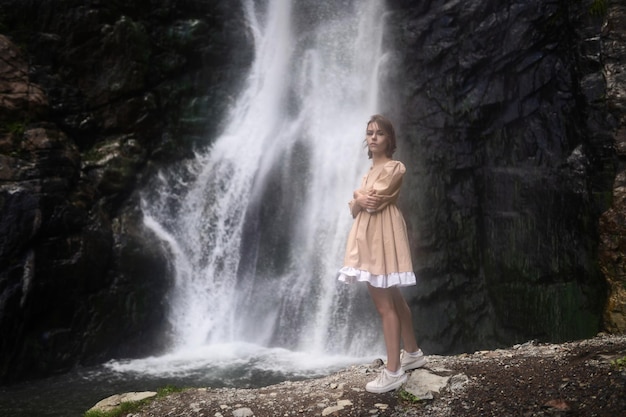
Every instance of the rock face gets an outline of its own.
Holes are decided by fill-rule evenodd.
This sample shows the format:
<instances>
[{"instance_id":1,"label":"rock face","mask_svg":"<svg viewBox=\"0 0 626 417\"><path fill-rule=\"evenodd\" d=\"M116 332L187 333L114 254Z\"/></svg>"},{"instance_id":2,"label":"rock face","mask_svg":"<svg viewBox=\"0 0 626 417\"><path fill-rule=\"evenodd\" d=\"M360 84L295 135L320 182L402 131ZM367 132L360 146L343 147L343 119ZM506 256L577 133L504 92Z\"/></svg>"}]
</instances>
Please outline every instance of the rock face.
<instances>
[{"instance_id":1,"label":"rock face","mask_svg":"<svg viewBox=\"0 0 626 417\"><path fill-rule=\"evenodd\" d=\"M227 101L236 89L252 57L239 3L219 4L201 1L127 2L85 1L9 0L0 4L0 74L0 307L0 382L50 374L83 363L99 362L114 356L146 355L163 347L167 328L165 296L168 285L168 258L158 240L143 227L136 188L158 163L177 160L191 151L193 145L217 128Z\"/></svg>"},{"instance_id":2,"label":"rock face","mask_svg":"<svg viewBox=\"0 0 626 417\"><path fill-rule=\"evenodd\" d=\"M626 246L626 170L626 39L626 5L614 0L609 7L607 23L603 44L605 52L603 57L607 82L607 103L615 120L615 145L618 157L617 171L615 181L613 185L613 200L611 208L604 213L600 220L600 233L601 239L599 251L599 257L603 272L609 285L609 295L604 314L604 325L608 331L619 333L626 333L626 260L623 256Z\"/></svg>"},{"instance_id":3,"label":"rock face","mask_svg":"<svg viewBox=\"0 0 626 417\"><path fill-rule=\"evenodd\" d=\"M495 340L507 344L534 338L560 341L590 336L599 331L608 288L598 263L598 218L609 206L615 173L614 122L609 114L603 65L601 28L604 18L600 2L509 2L506 6L499 2L415 2L392 0L387 48L392 51L386 59L384 97L390 114L400 121L399 134L405 141L400 158L410 162L406 208L411 236L415 245L420 282L414 294L417 327L426 351L470 350Z\"/></svg>"},{"instance_id":4,"label":"rock face","mask_svg":"<svg viewBox=\"0 0 626 417\"><path fill-rule=\"evenodd\" d=\"M605 15L600 1L526 1L422 2L391 0L385 58L383 100L403 139L398 156L410 167L403 201L421 281L411 296L422 346L429 352L465 351L537 338L554 341L590 336L602 326L622 331L624 312L622 244L624 227L620 175L614 185L616 166L614 142L623 136L623 80L619 70L624 58L617 30L623 8L614 0ZM240 3L193 0L119 2L99 0L3 0L0 13L0 214L0 382L39 376L114 357L145 355L163 347L167 327L165 306L169 267L167 252L142 225L137 188L163 164L176 163L215 132L252 59L250 34L246 32ZM603 35L600 28L607 17L614 22ZM598 229L598 218L610 207L613 189L616 197ZM603 44L614 45L610 57L603 56ZM602 322L608 288L611 301Z\"/></svg>"}]
</instances>

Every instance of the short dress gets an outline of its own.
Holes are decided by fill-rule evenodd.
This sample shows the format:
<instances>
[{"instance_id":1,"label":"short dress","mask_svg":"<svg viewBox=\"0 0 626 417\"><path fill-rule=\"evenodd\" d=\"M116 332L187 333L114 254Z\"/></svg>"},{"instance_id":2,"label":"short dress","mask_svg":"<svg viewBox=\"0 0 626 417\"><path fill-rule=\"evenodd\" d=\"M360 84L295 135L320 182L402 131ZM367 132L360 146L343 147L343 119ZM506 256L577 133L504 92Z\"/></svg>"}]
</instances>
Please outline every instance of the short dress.
<instances>
[{"instance_id":1,"label":"short dress","mask_svg":"<svg viewBox=\"0 0 626 417\"><path fill-rule=\"evenodd\" d=\"M369 212L361 208L354 199L349 202L351 212L355 220L349 233L344 260L344 266L339 270L338 279L346 283L367 282L375 287L383 288L416 285L416 279L413 269L406 225L405 221L396 203L406 168L403 163L393 160L373 168L363 177L360 192L367 192L372 189L383 199L377 211Z\"/></svg>"}]
</instances>

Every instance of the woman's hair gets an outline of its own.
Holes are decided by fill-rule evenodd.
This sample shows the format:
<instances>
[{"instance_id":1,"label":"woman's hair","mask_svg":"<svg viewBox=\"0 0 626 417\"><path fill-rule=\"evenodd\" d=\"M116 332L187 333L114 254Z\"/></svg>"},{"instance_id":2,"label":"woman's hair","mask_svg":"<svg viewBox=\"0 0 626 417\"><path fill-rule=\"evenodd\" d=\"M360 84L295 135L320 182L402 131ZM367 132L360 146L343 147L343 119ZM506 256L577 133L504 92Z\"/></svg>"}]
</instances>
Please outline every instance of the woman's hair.
<instances>
[{"instance_id":1,"label":"woman's hair","mask_svg":"<svg viewBox=\"0 0 626 417\"><path fill-rule=\"evenodd\" d=\"M378 114L374 114L370 119L367 124L368 128L370 124L375 122L378 126L385 134L388 140L388 146L386 152L387 156L391 158L396 149L396 139L395 130L390 120L383 116ZM368 156L371 160L372 156L372 153L368 148ZM367 139L366 141L366 147L367 145Z\"/></svg>"}]
</instances>

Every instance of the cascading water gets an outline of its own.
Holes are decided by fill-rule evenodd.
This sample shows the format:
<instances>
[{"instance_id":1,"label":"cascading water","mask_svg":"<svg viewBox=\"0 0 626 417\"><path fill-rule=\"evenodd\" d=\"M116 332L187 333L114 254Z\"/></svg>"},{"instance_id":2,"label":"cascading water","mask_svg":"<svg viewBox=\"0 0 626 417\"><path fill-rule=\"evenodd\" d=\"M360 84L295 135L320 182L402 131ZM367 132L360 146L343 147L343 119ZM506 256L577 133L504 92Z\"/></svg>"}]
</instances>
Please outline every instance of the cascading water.
<instances>
[{"instance_id":1,"label":"cascading water","mask_svg":"<svg viewBox=\"0 0 626 417\"><path fill-rule=\"evenodd\" d=\"M382 2L378 0L334 2L270 0L265 4L248 0L244 6L257 53L246 86L232 110L224 133L183 168L161 173L156 184L150 186L142 203L146 223L169 245L177 278L170 299L173 355L200 349L206 357L208 347L221 347L212 351L233 351L234 342L249 345L253 351L277 348L321 356L330 354L358 358L383 351L379 326L364 287L337 283L336 273L342 262L345 241L352 220L346 204L368 165L363 143L365 122L377 109L377 81L383 26Z\"/></svg>"},{"instance_id":2,"label":"cascading water","mask_svg":"<svg viewBox=\"0 0 626 417\"><path fill-rule=\"evenodd\" d=\"M143 205L145 223L169 246L176 280L170 299L172 351L166 355L145 359L112 361L102 367L78 371L13 390L12 397L25 399L15 404L16 415L30 415L34 398L45 397L46 406L60 415L77 414L104 397L121 392L154 389L169 384L181 386L259 386L295 378L321 375L353 363L363 363L384 352L376 314L363 285L348 286L336 281L351 221L347 203L368 165L362 142L368 116L376 112L378 66L382 58L383 0L322 1L318 0L248 0L243 4L257 53L245 88L233 108L224 133L183 166L162 172L145 191Z\"/></svg>"}]
</instances>

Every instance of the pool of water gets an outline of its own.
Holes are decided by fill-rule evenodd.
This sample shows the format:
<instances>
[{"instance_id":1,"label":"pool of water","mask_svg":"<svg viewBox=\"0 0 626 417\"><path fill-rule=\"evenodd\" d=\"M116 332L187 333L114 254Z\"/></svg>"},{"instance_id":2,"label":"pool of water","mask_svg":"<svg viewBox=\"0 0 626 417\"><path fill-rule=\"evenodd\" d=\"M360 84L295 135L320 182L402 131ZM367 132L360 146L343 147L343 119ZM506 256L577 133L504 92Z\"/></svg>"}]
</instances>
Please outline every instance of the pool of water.
<instances>
[{"instance_id":1,"label":"pool of water","mask_svg":"<svg viewBox=\"0 0 626 417\"><path fill-rule=\"evenodd\" d=\"M162 356L141 359L112 361L96 367L80 368L68 373L44 379L0 387L0 417L80 417L97 402L111 395L133 391L154 391L169 385L180 387L229 387L252 388L270 385L288 380L298 380L323 376L351 365L370 362L374 357L353 358L342 356L317 355L304 352L296 352L278 348L269 348L244 344L225 344L199 347Z\"/></svg>"}]
</instances>

